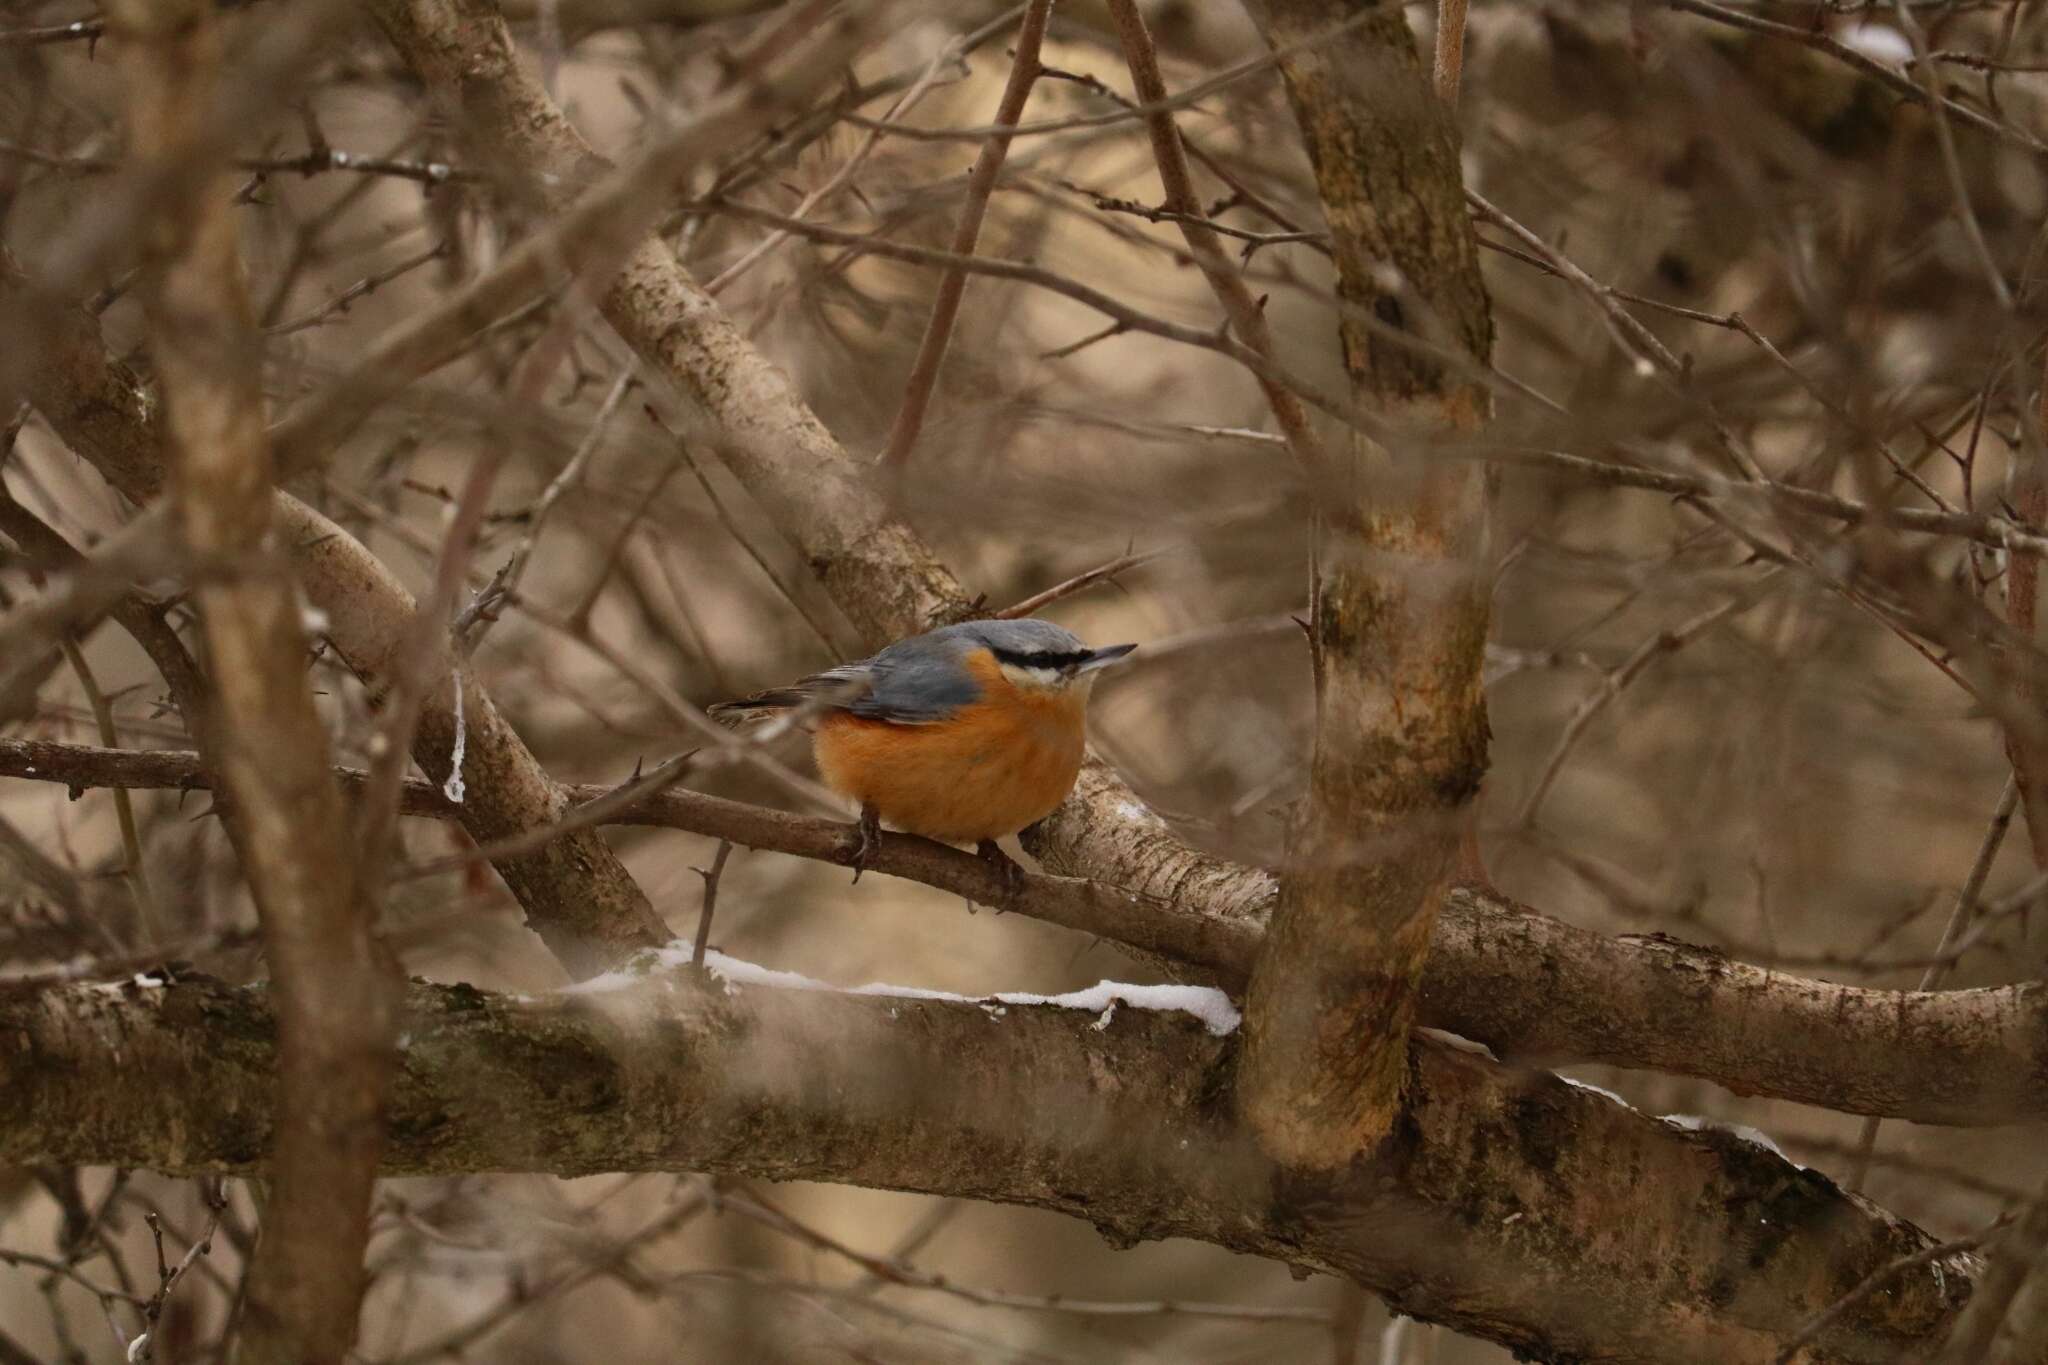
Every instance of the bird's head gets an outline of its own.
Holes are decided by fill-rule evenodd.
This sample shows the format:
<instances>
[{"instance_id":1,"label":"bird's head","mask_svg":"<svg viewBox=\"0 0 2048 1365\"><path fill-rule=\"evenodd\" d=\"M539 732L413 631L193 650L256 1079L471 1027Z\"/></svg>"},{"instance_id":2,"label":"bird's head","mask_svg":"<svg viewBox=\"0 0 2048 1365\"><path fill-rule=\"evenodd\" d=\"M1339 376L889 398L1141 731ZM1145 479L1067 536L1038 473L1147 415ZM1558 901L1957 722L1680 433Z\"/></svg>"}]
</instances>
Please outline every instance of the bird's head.
<instances>
[{"instance_id":1,"label":"bird's head","mask_svg":"<svg viewBox=\"0 0 2048 1365\"><path fill-rule=\"evenodd\" d=\"M1065 629L1046 620L1024 619L971 621L954 628L966 642L988 649L1004 678L1021 691L1059 694L1078 688L1085 693L1100 670L1124 658L1138 647L1132 642L1093 649Z\"/></svg>"}]
</instances>

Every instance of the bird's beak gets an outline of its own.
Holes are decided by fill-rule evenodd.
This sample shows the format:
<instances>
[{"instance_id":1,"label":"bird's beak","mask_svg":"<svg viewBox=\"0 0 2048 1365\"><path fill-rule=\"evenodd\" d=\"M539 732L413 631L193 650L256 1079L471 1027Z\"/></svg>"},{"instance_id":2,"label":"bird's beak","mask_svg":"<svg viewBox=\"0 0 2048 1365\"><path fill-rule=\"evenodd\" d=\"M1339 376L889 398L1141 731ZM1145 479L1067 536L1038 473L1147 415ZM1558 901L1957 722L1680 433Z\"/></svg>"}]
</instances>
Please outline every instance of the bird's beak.
<instances>
[{"instance_id":1,"label":"bird's beak","mask_svg":"<svg viewBox=\"0 0 2048 1365\"><path fill-rule=\"evenodd\" d=\"M1087 674L1103 668L1120 660L1131 653L1138 647L1136 643L1127 643L1100 648L1093 651L1089 658L1082 662L1076 670L1078 674Z\"/></svg>"}]
</instances>

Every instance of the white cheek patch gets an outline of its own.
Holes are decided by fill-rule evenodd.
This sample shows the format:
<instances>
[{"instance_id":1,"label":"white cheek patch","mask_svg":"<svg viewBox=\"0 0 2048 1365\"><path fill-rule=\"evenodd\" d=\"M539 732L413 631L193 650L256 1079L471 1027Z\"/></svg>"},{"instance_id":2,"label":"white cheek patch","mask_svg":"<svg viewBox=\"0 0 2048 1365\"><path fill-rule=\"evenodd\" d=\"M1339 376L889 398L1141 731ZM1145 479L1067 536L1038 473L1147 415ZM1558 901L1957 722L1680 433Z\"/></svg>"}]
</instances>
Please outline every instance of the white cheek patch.
<instances>
[{"instance_id":1,"label":"white cheek patch","mask_svg":"<svg viewBox=\"0 0 2048 1365\"><path fill-rule=\"evenodd\" d=\"M1052 691L1060 689L1065 681L1058 669L1044 667L1003 663L999 666L1003 675L1011 684L1021 690L1042 691Z\"/></svg>"}]
</instances>

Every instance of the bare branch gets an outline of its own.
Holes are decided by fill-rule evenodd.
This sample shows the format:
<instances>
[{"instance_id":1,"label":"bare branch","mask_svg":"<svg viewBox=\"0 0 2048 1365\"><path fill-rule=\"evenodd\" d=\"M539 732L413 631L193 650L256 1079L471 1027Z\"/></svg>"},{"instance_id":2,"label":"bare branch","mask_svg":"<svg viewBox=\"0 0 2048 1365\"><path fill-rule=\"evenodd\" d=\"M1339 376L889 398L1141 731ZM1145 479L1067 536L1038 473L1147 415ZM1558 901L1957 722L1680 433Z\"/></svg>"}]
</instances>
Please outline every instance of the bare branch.
<instances>
[{"instance_id":1,"label":"bare branch","mask_svg":"<svg viewBox=\"0 0 2048 1365\"><path fill-rule=\"evenodd\" d=\"M1216 231L1202 218L1186 154L1173 115L1161 109L1146 116L1147 130L1165 194L1164 208L1175 216L1190 251L1242 342L1263 360L1273 359L1274 345L1261 302L1253 298L1238 269L1221 247ZM1134 0L1111 0L1110 8L1139 101L1145 106L1162 107L1168 98L1153 42ZM1334 472L1297 394L1275 379L1261 376L1260 384L1276 420L1303 472L1318 482Z\"/></svg>"},{"instance_id":2,"label":"bare branch","mask_svg":"<svg viewBox=\"0 0 2048 1365\"><path fill-rule=\"evenodd\" d=\"M2013 1325L2008 1318L2024 1290L2036 1295L2048 1287L2034 1284L2048 1260L2048 1185L2044 1185L1993 1249L1977 1288L1943 1343L1937 1365L2023 1365L2026 1357L2008 1349L2017 1342L2002 1341L2002 1329Z\"/></svg>"},{"instance_id":3,"label":"bare branch","mask_svg":"<svg viewBox=\"0 0 2048 1365\"><path fill-rule=\"evenodd\" d=\"M970 172L951 247L956 256L973 257L985 214L1012 135L1006 130L1014 128L1040 72L1039 55L1053 0L1028 0L1018 37L1012 68L992 124L997 130L988 136ZM965 290L966 272L955 266L941 276L928 322L905 387L905 392L881 459L883 464L900 468L916 444Z\"/></svg>"},{"instance_id":4,"label":"bare branch","mask_svg":"<svg viewBox=\"0 0 2048 1365\"><path fill-rule=\"evenodd\" d=\"M2048 991L2034 984L1946 991L1895 991L1845 986L1752 966L1663 935L1611 937L1566 924L1483 887L1461 885L1448 895L1432 945L1422 990L1421 1022L1488 1044L1499 1056L1554 1065L1594 1062L1704 1077L1736 1092L1927 1123L1996 1125L2048 1118L2048 1078L2034 1041L2048 1025ZM1010 907L1021 913L1125 945L1185 975L1240 991L1257 954L1278 889L1271 874L1201 855L1161 856L1171 837L1130 816L1091 816L1094 807L1132 798L1097 767L1060 819L1088 820L1097 830L1083 847L1128 885L1061 875L1026 874ZM610 817L620 823L682 830L741 845L844 865L849 855L844 824L673 788ZM197 754L172 751L124 751L0 737L0 775L82 787L105 784L201 791L210 784ZM973 854L911 836L884 833L869 870L917 881L980 904L1000 903L1006 887L1001 875ZM462 813L433 783L413 781L403 791L408 814L452 820ZM613 795L617 788L587 784L562 787L563 800L581 805ZM1043 830L1032 844L1056 855L1072 834ZM340 770L345 786L361 782L359 770Z\"/></svg>"},{"instance_id":5,"label":"bare branch","mask_svg":"<svg viewBox=\"0 0 2048 1365\"><path fill-rule=\"evenodd\" d=\"M1468 0L1438 0L1433 75L1435 94L1448 106L1456 108L1462 72Z\"/></svg>"},{"instance_id":6,"label":"bare branch","mask_svg":"<svg viewBox=\"0 0 2048 1365\"><path fill-rule=\"evenodd\" d=\"M219 173L195 174L168 208L178 230L162 235L147 295L152 348L164 395L168 457L178 473L169 501L172 522L197 559L228 566L195 588L220 717L212 728L243 865L254 893L279 1006L276 1094L282 1114L275 1184L261 1255L251 1273L244 1360L339 1365L354 1341L371 1188L381 1148L383 1106L398 1023L397 965L373 933L374 917L344 843L346 820L330 769L327 738L307 685L298 606L291 582L272 567L272 465L231 189ZM174 166L203 148L221 69L221 41L208 0L160 5L123 0L110 13L130 70L128 129L137 156Z\"/></svg>"},{"instance_id":7,"label":"bare branch","mask_svg":"<svg viewBox=\"0 0 2048 1365\"><path fill-rule=\"evenodd\" d=\"M1551 1077L1505 1070L1428 1038L1411 1046L1414 1091L1407 1128L1371 1158L1325 1176L1283 1172L1225 1118L1234 1044L1183 1015L1121 1007L1108 1019L1054 1006L1011 1004L994 1020L977 1002L747 986L705 990L689 971L638 987L519 999L454 986L412 988L408 1085L397 1097L385 1170L394 1175L535 1168L559 1173L683 1169L842 1181L1027 1204L1087 1218L1117 1242L1182 1235L1355 1278L1405 1311L1551 1358L1596 1352L1618 1361L1764 1365L1794 1332L1857 1285L1871 1266L1921 1252L1935 1240L1732 1133L1683 1130ZM81 989L0 1002L0 1083L26 1100L0 1121L0 1160L114 1162L169 1170L249 1169L269 1145L267 1011L263 994L203 981L120 991ZM1914 1361L1966 1297L1975 1264L1953 1254L1938 1275L1907 1276L1826 1327L1813 1349L1816 1362ZM1725 1291L1730 1260L1751 1267L1732 1299Z\"/></svg>"},{"instance_id":8,"label":"bare branch","mask_svg":"<svg viewBox=\"0 0 2048 1365\"><path fill-rule=\"evenodd\" d=\"M0 257L0 281L9 300L49 312L57 340L28 375L28 393L54 429L123 493L140 503L156 497L164 482L160 413L145 387L108 353L96 320L82 310L39 297L9 258ZM558 839L537 853L504 858L494 865L544 941L574 976L600 972L634 951L666 939L666 928L616 856L593 831ZM412 595L391 571L355 537L301 501L281 492L274 497L279 539L292 555L299 584L324 620L324 633L351 669L373 690L387 686L417 610ZM500 840L555 823L567 801L471 674L444 669L427 683L412 757L437 782L448 778L456 728L454 689L459 675L467 743L466 796L456 815L479 843ZM137 570L125 568L142 548L168 560L154 545L168 519L147 511L101 547L93 562L105 568L71 572L75 592L110 601ZM7 634L24 608L0 620L0 642ZM186 705L191 724L204 724L203 708Z\"/></svg>"},{"instance_id":9,"label":"bare branch","mask_svg":"<svg viewBox=\"0 0 2048 1365\"><path fill-rule=\"evenodd\" d=\"M1391 1130L1406 1077L1405 1037L1414 1016L1433 930L1485 771L1487 736L1482 663L1489 611L1484 557L1489 495L1485 471L1449 461L1401 462L1356 436L1346 459L1317 481L1309 631L1317 723L1307 799L1290 835L1280 894L1248 991L1239 1102L1247 1122L1282 1162L1325 1169ZM1489 397L1457 368L1400 342L1414 334L1482 364L1491 346L1491 317L1463 195L1456 132L1445 104L1431 96L1400 7L1374 4L1370 21L1322 49L1282 60L1282 74L1316 174L1338 271L1339 337L1354 399L1376 413L1432 433L1467 433L1487 418ZM1266 0L1252 11L1269 45L1277 50L1313 31L1327 8L1315 0Z\"/></svg>"}]
</instances>

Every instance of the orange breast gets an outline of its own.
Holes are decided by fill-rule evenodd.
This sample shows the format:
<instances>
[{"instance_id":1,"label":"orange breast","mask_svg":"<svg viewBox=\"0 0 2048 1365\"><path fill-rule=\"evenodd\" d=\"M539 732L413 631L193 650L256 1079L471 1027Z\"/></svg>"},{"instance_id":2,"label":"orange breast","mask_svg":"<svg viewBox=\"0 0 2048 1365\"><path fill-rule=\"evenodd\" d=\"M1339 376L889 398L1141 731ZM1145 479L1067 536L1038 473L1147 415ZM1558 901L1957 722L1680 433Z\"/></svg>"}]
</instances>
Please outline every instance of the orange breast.
<instances>
[{"instance_id":1,"label":"orange breast","mask_svg":"<svg viewBox=\"0 0 2048 1365\"><path fill-rule=\"evenodd\" d=\"M909 726L832 712L815 727L814 752L826 784L859 804L875 806L886 825L949 843L970 843L1014 833L1050 813L1071 790L1081 764L1085 741L1085 697L1077 690L1061 694L1043 694L1014 688L984 652L971 661L984 690L981 698L943 721Z\"/></svg>"}]
</instances>

